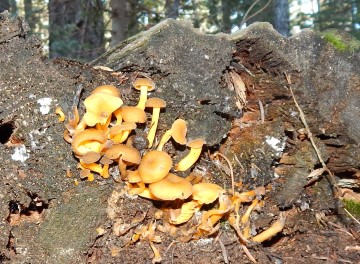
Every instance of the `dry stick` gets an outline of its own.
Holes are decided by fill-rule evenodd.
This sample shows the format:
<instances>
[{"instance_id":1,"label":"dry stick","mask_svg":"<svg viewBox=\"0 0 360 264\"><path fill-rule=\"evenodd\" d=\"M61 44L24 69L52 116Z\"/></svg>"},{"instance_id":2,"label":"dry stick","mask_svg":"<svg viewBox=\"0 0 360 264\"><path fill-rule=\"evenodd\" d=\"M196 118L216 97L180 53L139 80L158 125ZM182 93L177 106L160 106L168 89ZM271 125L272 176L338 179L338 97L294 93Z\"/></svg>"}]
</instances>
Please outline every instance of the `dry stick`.
<instances>
[{"instance_id":1,"label":"dry stick","mask_svg":"<svg viewBox=\"0 0 360 264\"><path fill-rule=\"evenodd\" d=\"M271 0L270 0L259 10L250 16L248 18L248 16L250 12L257 3L261 1L260 0L256 0L249 8L246 12L240 24L239 28L243 28L242 27L247 21L260 13L267 8L267 7L271 2Z\"/></svg>"},{"instance_id":2,"label":"dry stick","mask_svg":"<svg viewBox=\"0 0 360 264\"><path fill-rule=\"evenodd\" d=\"M229 262L227 252L225 247L222 241L221 242L221 237L219 240L218 238L218 243L219 243L222 253L224 261L224 263L228 264Z\"/></svg>"},{"instance_id":3,"label":"dry stick","mask_svg":"<svg viewBox=\"0 0 360 264\"><path fill-rule=\"evenodd\" d=\"M235 194L235 184L234 179L233 168L231 164L231 163L227 157L219 152L217 152L213 155L216 157L218 155L224 159L228 164L230 169L231 182L232 190L232 194Z\"/></svg>"},{"instance_id":4,"label":"dry stick","mask_svg":"<svg viewBox=\"0 0 360 264\"><path fill-rule=\"evenodd\" d=\"M306 129L308 134L308 137L313 147L322 166L328 174L329 175L328 179L333 187L335 188L338 193L341 193L336 184L335 177L331 171L328 168L323 159L320 151L316 145L309 127L306 120L305 116L296 99L291 86L291 77L285 72L284 72L286 79L288 83L288 88L292 96L294 102L299 112L300 116L300 118Z\"/></svg>"}]
</instances>

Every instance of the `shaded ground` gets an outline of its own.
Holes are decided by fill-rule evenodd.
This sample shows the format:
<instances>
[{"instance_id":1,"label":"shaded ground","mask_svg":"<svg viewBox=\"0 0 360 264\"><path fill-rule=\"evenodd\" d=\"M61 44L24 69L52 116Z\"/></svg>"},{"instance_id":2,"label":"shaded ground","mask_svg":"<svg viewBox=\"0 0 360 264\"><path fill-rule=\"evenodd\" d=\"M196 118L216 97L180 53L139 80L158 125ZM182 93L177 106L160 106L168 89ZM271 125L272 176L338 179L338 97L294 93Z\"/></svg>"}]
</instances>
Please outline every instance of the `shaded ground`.
<instances>
[{"instance_id":1,"label":"shaded ground","mask_svg":"<svg viewBox=\"0 0 360 264\"><path fill-rule=\"evenodd\" d=\"M345 249L359 244L359 228L344 211L340 202L334 198L331 187L325 178L304 188L309 172L319 167L318 159L306 135L301 132L303 125L288 89L284 71L293 77L295 94L306 116L318 146L324 155L330 169L341 179L352 180L353 186L358 189L359 169L358 106L359 98L356 56L338 54L333 48L311 33L285 40L281 38L266 24L259 24L229 40L224 36L203 36L186 25L169 21L149 32L119 46L117 51L106 54L96 63L112 67L116 73L96 69L78 62L63 60L48 61L42 57L39 40L26 36L26 27L18 20L11 21L3 17L0 23L0 63L7 66L0 71L0 90L2 97L0 116L1 137L0 153L0 261L6 263L151 263L153 253L147 241L130 242L136 227L118 237L115 231L117 225L124 226L139 218L144 226L154 221L157 210L162 205L145 199L129 197L124 191L124 184L98 178L93 184L82 180L78 186L74 186L74 179L79 179L75 159L62 137L64 126L58 122L53 110L60 105L67 114L74 103L76 90L83 89L81 99L85 98L94 87L103 84L112 84L120 88L124 100L131 104L136 102L138 94L130 89L130 83L141 74L150 74L160 88L154 95L164 98L169 104L161 124L162 133L176 117L184 117L190 124L191 136L204 135L210 143L195 169L208 180L230 189L231 183L227 163L212 156L217 149L231 160L235 175L235 181L244 184L236 190L242 191L265 185L267 190L264 209L252 216L253 228L260 232L268 227L282 211L287 217L285 228L279 235L261 245L250 245L249 251L259 263L360 263L359 250ZM194 224L193 220L179 228L175 236L157 231L163 242L156 244L163 258L163 263L251 263L242 250L237 236L227 222L221 222L220 230L211 237L190 242L186 232ZM241 101L241 93L235 96L239 83L229 80L230 72L240 77L245 85L246 106ZM184 150L170 144L167 149L175 160L184 155ZM51 98L50 112L43 114L38 99ZM338 83L343 88L337 95L331 83ZM21 162L13 153L25 148ZM171 46L173 42L182 43L184 49L179 52L179 46ZM192 65L186 65L185 58L192 57ZM259 103L259 99L264 109L263 123ZM73 177L65 177L68 169L72 171ZM206 97L206 88L211 90L211 98ZM238 99L243 110L235 108ZM226 103L219 103L220 98L228 98ZM275 144L269 143L271 139L279 139ZM179 84L184 79L192 83ZM178 86L182 92L173 92ZM165 224L163 220L158 220L157 224ZM182 33L175 38L175 31ZM162 51L157 54L156 47Z\"/></svg>"}]
</instances>

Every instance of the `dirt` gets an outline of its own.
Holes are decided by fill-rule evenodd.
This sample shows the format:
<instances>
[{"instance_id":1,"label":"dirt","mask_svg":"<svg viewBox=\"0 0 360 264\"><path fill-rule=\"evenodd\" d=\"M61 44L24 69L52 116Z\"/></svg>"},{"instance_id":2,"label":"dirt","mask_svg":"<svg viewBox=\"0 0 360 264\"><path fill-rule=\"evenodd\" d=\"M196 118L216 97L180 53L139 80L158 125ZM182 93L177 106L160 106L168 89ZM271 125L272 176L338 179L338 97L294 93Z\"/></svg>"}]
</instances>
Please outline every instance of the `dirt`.
<instances>
[{"instance_id":1,"label":"dirt","mask_svg":"<svg viewBox=\"0 0 360 264\"><path fill-rule=\"evenodd\" d=\"M0 115L1 142L0 147L0 263L151 263L153 252L147 240L131 242L138 227L152 224L166 225L166 219L154 220L159 209L167 206L159 202L128 196L124 190L125 184L99 178L93 182L81 181L76 170L77 159L72 155L71 147L63 139L64 124L59 122L53 110L60 105L66 114L77 101L73 99L80 86L83 90L79 101L80 114L84 111L82 100L99 84L113 84L121 90L124 101L134 105L139 95L130 88L131 80L144 73L150 74L163 90L171 83L176 83L191 71L193 84L202 84L199 77L208 76L206 86L210 88L216 102L230 94L232 104L226 112L223 105L203 104L197 104L196 92L189 95L195 108L210 113L207 122L200 122L198 132L211 128L206 135L211 142L194 169L202 174L205 179L229 189L231 185L229 167L224 160L213 155L217 150L228 158L233 166L235 181L243 184L235 189L243 192L261 186L266 186L265 205L261 211L252 213L252 228L259 232L269 227L282 212L286 217L286 225L280 234L261 244L248 244L249 253L260 263L360 263L360 252L353 247L359 244L359 227L343 209L342 203L334 196L333 189L325 177L307 185L306 175L319 166L317 156L306 135L300 132L304 128L283 74L284 70L293 77L293 88L315 136L315 141L337 177L358 180L359 164L358 139L354 131L358 128L349 119L349 112L357 111L355 103L359 95L349 80L341 92L351 91L354 96L334 95L331 89L323 90L321 85L339 79L334 71L325 83L321 77L329 63L340 66L347 62L347 76L355 81L359 77L349 65L355 62L350 55L338 54L320 39L306 34L304 43L299 40L301 36L286 40L276 34L265 23L252 27L242 36L236 36L229 40L226 36L203 36L186 25L170 22L169 41L166 37L166 30L145 35L153 37L144 54L135 49L131 53L133 58L142 54L143 60L135 64L128 59L126 67L111 61L116 74L74 61L59 59L52 61L42 57L40 41L28 36L21 20L10 20L3 16L0 21L0 63L7 66L0 71L0 89L2 96ZM176 234L157 230L162 243L154 243L166 263L251 263L234 231L227 221L221 221L219 231L209 237L191 240L188 232L195 223L193 219L177 228ZM234 91L230 91L225 75L234 69L246 85L246 104L242 110L236 110ZM177 37L187 41L179 53L169 47L178 26L181 34ZM196 53L189 53L198 63L187 68L180 55L195 47ZM180 103L161 114L170 121L186 106ZM307 55L295 62L291 56L303 48L300 44L312 43ZM174 51L181 63L177 72L175 59L162 64L158 58ZM52 98L49 113L42 114L37 99ZM26 151L24 161L14 160L13 153L23 145ZM168 149L175 160L186 151L170 144ZM116 225L125 228L131 224L135 225L122 235L116 234ZM159 92L169 103L175 94ZM227 137L212 135L216 129L227 132ZM210 44L228 47L221 50L212 48L202 49ZM259 99L266 110L263 122L259 107ZM332 114L339 99L343 110ZM265 141L273 138L280 140L275 147ZM330 122L336 123L328 130L320 129ZM163 121L160 133L168 127L168 121ZM167 46L157 55L155 47L161 49L161 45ZM321 107L323 101L329 101L328 108ZM108 54L98 62L106 64ZM330 62L325 59L329 51L332 55ZM189 109L189 120L196 116ZM70 168L72 177L65 176ZM218 128L219 120L226 123ZM318 89L311 90L315 82ZM339 96L338 100L326 98ZM76 178L80 185L73 184ZM259 41L259 34L265 37Z\"/></svg>"}]
</instances>

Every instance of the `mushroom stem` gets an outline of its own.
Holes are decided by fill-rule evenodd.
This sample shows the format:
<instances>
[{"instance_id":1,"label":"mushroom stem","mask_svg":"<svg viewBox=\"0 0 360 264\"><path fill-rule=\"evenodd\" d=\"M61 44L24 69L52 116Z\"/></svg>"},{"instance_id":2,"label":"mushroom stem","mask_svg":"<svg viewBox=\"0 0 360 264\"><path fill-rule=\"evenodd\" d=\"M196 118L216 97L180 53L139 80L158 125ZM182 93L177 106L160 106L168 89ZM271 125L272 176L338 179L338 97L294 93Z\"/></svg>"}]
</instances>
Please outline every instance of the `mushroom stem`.
<instances>
[{"instance_id":1,"label":"mushroom stem","mask_svg":"<svg viewBox=\"0 0 360 264\"><path fill-rule=\"evenodd\" d=\"M185 171L187 170L196 162L200 155L202 150L202 148L191 148L190 152L177 164L175 166L175 171Z\"/></svg>"},{"instance_id":2,"label":"mushroom stem","mask_svg":"<svg viewBox=\"0 0 360 264\"><path fill-rule=\"evenodd\" d=\"M147 96L148 86L141 85L143 86L140 87L140 94L139 101L136 107L139 108L143 110L145 109L145 105L147 98Z\"/></svg>"},{"instance_id":3,"label":"mushroom stem","mask_svg":"<svg viewBox=\"0 0 360 264\"><path fill-rule=\"evenodd\" d=\"M278 233L281 232L285 225L285 223L286 217L281 214L280 214L279 218L271 227L259 234L252 238L252 241L256 242L261 243L264 241L269 239Z\"/></svg>"},{"instance_id":4,"label":"mushroom stem","mask_svg":"<svg viewBox=\"0 0 360 264\"><path fill-rule=\"evenodd\" d=\"M152 249L154 253L154 257L152 261L153 264L158 263L160 263L162 260L162 258L158 250L154 245L152 241L149 241L150 246Z\"/></svg>"},{"instance_id":5,"label":"mushroom stem","mask_svg":"<svg viewBox=\"0 0 360 264\"><path fill-rule=\"evenodd\" d=\"M202 205L200 204L196 201L185 202L181 207L181 209L171 209L170 212L170 223L176 225L184 223L190 220L194 214L195 213L199 211Z\"/></svg>"},{"instance_id":6,"label":"mushroom stem","mask_svg":"<svg viewBox=\"0 0 360 264\"><path fill-rule=\"evenodd\" d=\"M170 129L166 131L164 135L163 135L157 148L158 151L162 151L163 148L167 141L171 138L172 134L172 130Z\"/></svg>"},{"instance_id":7,"label":"mushroom stem","mask_svg":"<svg viewBox=\"0 0 360 264\"><path fill-rule=\"evenodd\" d=\"M160 114L160 108L153 108L152 118L150 126L150 129L148 133L147 137L149 141L149 145L148 148L151 148L154 140L157 128L159 116Z\"/></svg>"},{"instance_id":8,"label":"mushroom stem","mask_svg":"<svg viewBox=\"0 0 360 264\"><path fill-rule=\"evenodd\" d=\"M125 180L127 176L128 173L127 173L126 169L127 165L122 159L122 157L120 157L119 160L119 165L118 165L122 181L123 180Z\"/></svg>"},{"instance_id":9,"label":"mushroom stem","mask_svg":"<svg viewBox=\"0 0 360 264\"><path fill-rule=\"evenodd\" d=\"M58 118L59 122L61 122L65 121L65 115L61 108L62 107L58 107L55 109L55 113L60 116Z\"/></svg>"}]
</instances>

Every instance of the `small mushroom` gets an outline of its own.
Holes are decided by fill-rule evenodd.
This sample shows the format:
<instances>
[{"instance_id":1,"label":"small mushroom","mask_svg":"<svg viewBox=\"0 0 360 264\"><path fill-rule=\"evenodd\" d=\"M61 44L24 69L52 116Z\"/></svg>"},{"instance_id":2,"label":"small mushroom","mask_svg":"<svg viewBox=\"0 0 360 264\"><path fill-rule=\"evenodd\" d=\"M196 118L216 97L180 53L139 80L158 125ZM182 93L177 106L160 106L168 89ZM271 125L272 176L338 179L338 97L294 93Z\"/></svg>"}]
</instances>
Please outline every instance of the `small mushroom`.
<instances>
[{"instance_id":1,"label":"small mushroom","mask_svg":"<svg viewBox=\"0 0 360 264\"><path fill-rule=\"evenodd\" d=\"M271 227L259 234L252 238L251 240L255 242L261 243L264 241L269 239L274 236L278 233L281 232L285 225L285 223L286 217L281 214L279 215L279 219L272 224Z\"/></svg>"},{"instance_id":2,"label":"small mushroom","mask_svg":"<svg viewBox=\"0 0 360 264\"><path fill-rule=\"evenodd\" d=\"M172 137L178 143L182 145L186 144L186 135L187 131L186 122L182 119L179 119L175 120L171 128L167 131L165 133L161 139L159 144L157 148L157 150L162 151L163 148L166 142Z\"/></svg>"},{"instance_id":3,"label":"small mushroom","mask_svg":"<svg viewBox=\"0 0 360 264\"><path fill-rule=\"evenodd\" d=\"M199 211L202 205L200 204L196 201L190 201L183 204L182 203L181 209L171 209L170 212L170 218L169 220L171 224L178 225L186 222L190 220L195 213Z\"/></svg>"},{"instance_id":4,"label":"small mushroom","mask_svg":"<svg viewBox=\"0 0 360 264\"><path fill-rule=\"evenodd\" d=\"M72 148L75 154L79 156L81 156L91 151L98 152L102 149L103 144L106 142L106 138L102 132L96 129L92 128L81 131L73 138L71 145L72 143Z\"/></svg>"},{"instance_id":5,"label":"small mushroom","mask_svg":"<svg viewBox=\"0 0 360 264\"><path fill-rule=\"evenodd\" d=\"M58 117L58 121L61 122L65 121L65 115L61 108L62 107L58 107L55 109L55 113L60 117Z\"/></svg>"},{"instance_id":6,"label":"small mushroom","mask_svg":"<svg viewBox=\"0 0 360 264\"><path fill-rule=\"evenodd\" d=\"M126 168L129 165L135 164L139 164L141 161L141 156L140 152L136 149L130 146L128 146L121 144L114 144L114 145L104 153L107 158L115 160L118 159L120 175L123 180L127 177L127 173Z\"/></svg>"},{"instance_id":7,"label":"small mushroom","mask_svg":"<svg viewBox=\"0 0 360 264\"><path fill-rule=\"evenodd\" d=\"M120 125L116 125L111 128L109 132L109 137L116 143L123 143L128 137L131 131L135 129L136 127L136 123L132 122L124 122Z\"/></svg>"},{"instance_id":8,"label":"small mushroom","mask_svg":"<svg viewBox=\"0 0 360 264\"><path fill-rule=\"evenodd\" d=\"M148 152L144 155L142 160L139 166L139 172L143 182L146 183L151 183L159 181L165 177L169 172L171 168L173 163L171 157L166 153L161 151L153 150Z\"/></svg>"},{"instance_id":9,"label":"small mushroom","mask_svg":"<svg viewBox=\"0 0 360 264\"><path fill-rule=\"evenodd\" d=\"M203 144L205 144L205 140L201 138L187 142L187 146L190 147L190 151L179 163L175 165L175 171L185 171L189 169L197 160L199 157L201 153Z\"/></svg>"},{"instance_id":10,"label":"small mushroom","mask_svg":"<svg viewBox=\"0 0 360 264\"><path fill-rule=\"evenodd\" d=\"M93 93L83 101L86 108L86 112L83 117L82 121L79 123L86 123L87 126L95 126L98 122L102 125L106 124L106 123L113 112L119 108L124 102L118 97L107 93Z\"/></svg>"},{"instance_id":11,"label":"small mushroom","mask_svg":"<svg viewBox=\"0 0 360 264\"><path fill-rule=\"evenodd\" d=\"M128 122L141 123L145 123L147 118L146 119L146 115L145 111L136 107L128 106L123 106L119 109L121 109L121 114L122 120Z\"/></svg>"},{"instance_id":12,"label":"small mushroom","mask_svg":"<svg viewBox=\"0 0 360 264\"><path fill-rule=\"evenodd\" d=\"M149 184L149 188L151 193L158 198L162 200L170 200L181 199L183 200L188 198L192 193L192 184L183 178L171 173L169 173L166 177L159 181L154 183Z\"/></svg>"},{"instance_id":13,"label":"small mushroom","mask_svg":"<svg viewBox=\"0 0 360 264\"><path fill-rule=\"evenodd\" d=\"M140 95L138 104L136 107L143 110L145 109L145 104L147 100L147 92L155 89L155 83L149 78L138 78L132 84L133 86L136 90L140 90Z\"/></svg>"},{"instance_id":14,"label":"small mushroom","mask_svg":"<svg viewBox=\"0 0 360 264\"><path fill-rule=\"evenodd\" d=\"M219 196L221 194L225 193L225 190L218 185L217 184L209 183L200 183L193 185L193 192L192 196L194 200L198 201L201 204L209 204L215 201Z\"/></svg>"},{"instance_id":15,"label":"small mushroom","mask_svg":"<svg viewBox=\"0 0 360 264\"><path fill-rule=\"evenodd\" d=\"M166 107L166 102L163 100L159 98L151 98L147 100L145 106L147 108L153 108L152 118L149 131L147 137L149 141L149 146L147 147L151 148L154 141L158 123L160 113L160 109Z\"/></svg>"},{"instance_id":16,"label":"small mushroom","mask_svg":"<svg viewBox=\"0 0 360 264\"><path fill-rule=\"evenodd\" d=\"M103 86L99 86L92 91L91 94L100 93L102 93L114 96L120 98L120 93L118 89L115 86L111 85L101 85Z\"/></svg>"},{"instance_id":17,"label":"small mushroom","mask_svg":"<svg viewBox=\"0 0 360 264\"><path fill-rule=\"evenodd\" d=\"M140 176L138 170L134 170L136 171L127 171L127 175L128 179L127 178L129 188L128 193L130 195L136 195L143 192L145 189L145 185L142 181ZM137 185L137 187L134 187L134 185Z\"/></svg>"}]
</instances>

